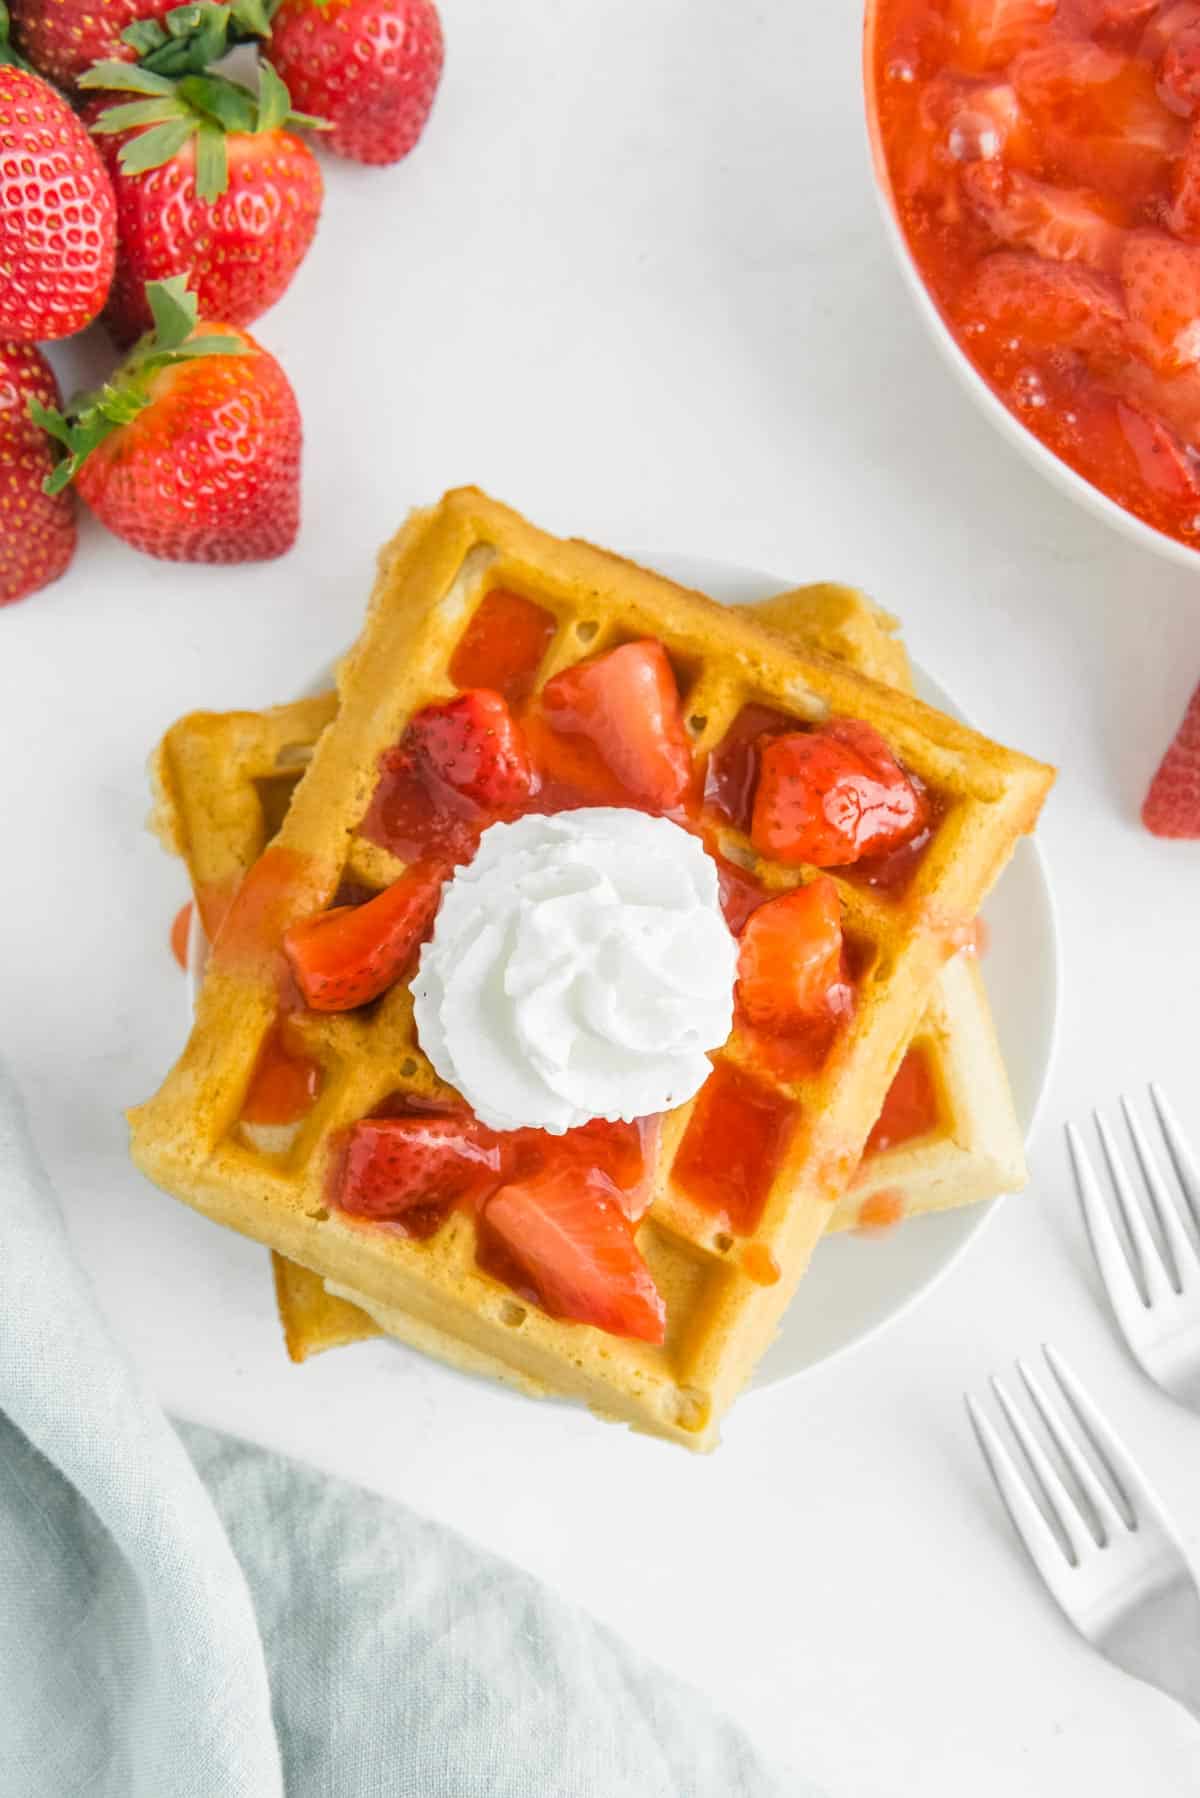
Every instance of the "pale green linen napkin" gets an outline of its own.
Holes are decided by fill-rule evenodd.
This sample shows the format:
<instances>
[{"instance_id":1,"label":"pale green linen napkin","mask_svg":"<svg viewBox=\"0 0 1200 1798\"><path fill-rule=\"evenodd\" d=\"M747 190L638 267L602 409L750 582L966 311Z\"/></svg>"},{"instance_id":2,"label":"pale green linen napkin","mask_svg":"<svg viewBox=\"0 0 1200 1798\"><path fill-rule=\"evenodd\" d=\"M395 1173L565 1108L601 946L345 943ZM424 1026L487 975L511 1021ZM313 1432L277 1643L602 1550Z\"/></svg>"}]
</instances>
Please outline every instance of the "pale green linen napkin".
<instances>
[{"instance_id":1,"label":"pale green linen napkin","mask_svg":"<svg viewBox=\"0 0 1200 1798\"><path fill-rule=\"evenodd\" d=\"M112 1341L72 1252L10 1081L0 1066L0 1798L279 1798L489 1798L803 1798L803 1782L767 1770L741 1735L698 1695L636 1657L622 1642L521 1574L430 1521L248 1444L188 1425L178 1435Z\"/></svg>"}]
</instances>

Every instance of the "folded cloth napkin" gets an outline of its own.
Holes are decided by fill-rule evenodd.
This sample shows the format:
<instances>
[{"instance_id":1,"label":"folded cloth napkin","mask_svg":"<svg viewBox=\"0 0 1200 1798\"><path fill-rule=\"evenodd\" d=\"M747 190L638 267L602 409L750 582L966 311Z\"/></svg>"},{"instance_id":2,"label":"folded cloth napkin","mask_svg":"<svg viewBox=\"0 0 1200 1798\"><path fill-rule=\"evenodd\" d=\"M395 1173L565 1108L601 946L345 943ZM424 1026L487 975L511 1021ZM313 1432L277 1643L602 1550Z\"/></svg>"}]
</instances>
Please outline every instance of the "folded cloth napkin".
<instances>
[{"instance_id":1,"label":"folded cloth napkin","mask_svg":"<svg viewBox=\"0 0 1200 1798\"><path fill-rule=\"evenodd\" d=\"M436 1524L253 1446L191 1425L176 1433L112 1339L73 1255L11 1081L0 1066L0 1793L5 1798L291 1798L751 1798L804 1793L800 1781L768 1772L743 1737L698 1695L636 1658L619 1640L524 1576Z\"/></svg>"}]
</instances>

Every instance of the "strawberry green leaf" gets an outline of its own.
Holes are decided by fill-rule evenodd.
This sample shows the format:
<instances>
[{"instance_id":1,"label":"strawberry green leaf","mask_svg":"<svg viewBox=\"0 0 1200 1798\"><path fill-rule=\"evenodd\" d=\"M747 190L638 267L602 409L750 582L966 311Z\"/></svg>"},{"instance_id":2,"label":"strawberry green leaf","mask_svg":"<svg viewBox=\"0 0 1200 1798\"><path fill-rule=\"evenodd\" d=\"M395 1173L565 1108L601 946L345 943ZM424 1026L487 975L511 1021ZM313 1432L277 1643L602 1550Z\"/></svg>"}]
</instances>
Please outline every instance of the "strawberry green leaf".
<instances>
[{"instance_id":1,"label":"strawberry green leaf","mask_svg":"<svg viewBox=\"0 0 1200 1798\"><path fill-rule=\"evenodd\" d=\"M169 96L174 93L174 85L169 79L137 65L114 61L104 61L95 64L80 77L78 83L81 88Z\"/></svg>"},{"instance_id":2,"label":"strawberry green leaf","mask_svg":"<svg viewBox=\"0 0 1200 1798\"><path fill-rule=\"evenodd\" d=\"M259 65L258 131L271 131L279 128L288 120L291 110L291 99L287 86L269 61L262 59Z\"/></svg>"},{"instance_id":3,"label":"strawberry green leaf","mask_svg":"<svg viewBox=\"0 0 1200 1798\"><path fill-rule=\"evenodd\" d=\"M198 315L197 297L188 289L186 276L178 275L164 280L149 281L146 285L146 298L152 315L155 344L160 351L173 350L185 342L196 326Z\"/></svg>"},{"instance_id":4,"label":"strawberry green leaf","mask_svg":"<svg viewBox=\"0 0 1200 1798\"><path fill-rule=\"evenodd\" d=\"M179 97L198 114L226 131L249 133L257 129L257 109L254 97L249 90L222 77L210 75L188 75L178 83Z\"/></svg>"},{"instance_id":5,"label":"strawberry green leaf","mask_svg":"<svg viewBox=\"0 0 1200 1798\"><path fill-rule=\"evenodd\" d=\"M114 134L133 127L163 123L179 116L177 104L172 98L138 100L115 105L106 109L91 127L95 134Z\"/></svg>"},{"instance_id":6,"label":"strawberry green leaf","mask_svg":"<svg viewBox=\"0 0 1200 1798\"><path fill-rule=\"evenodd\" d=\"M127 141L121 148L119 155L120 166L123 172L130 175L144 173L171 160L196 132L198 125L194 117L181 117L153 126Z\"/></svg>"},{"instance_id":7,"label":"strawberry green leaf","mask_svg":"<svg viewBox=\"0 0 1200 1798\"><path fill-rule=\"evenodd\" d=\"M206 122L200 126L197 139L195 182L198 196L210 205L224 192L228 181L228 160L224 133L216 126Z\"/></svg>"}]
</instances>

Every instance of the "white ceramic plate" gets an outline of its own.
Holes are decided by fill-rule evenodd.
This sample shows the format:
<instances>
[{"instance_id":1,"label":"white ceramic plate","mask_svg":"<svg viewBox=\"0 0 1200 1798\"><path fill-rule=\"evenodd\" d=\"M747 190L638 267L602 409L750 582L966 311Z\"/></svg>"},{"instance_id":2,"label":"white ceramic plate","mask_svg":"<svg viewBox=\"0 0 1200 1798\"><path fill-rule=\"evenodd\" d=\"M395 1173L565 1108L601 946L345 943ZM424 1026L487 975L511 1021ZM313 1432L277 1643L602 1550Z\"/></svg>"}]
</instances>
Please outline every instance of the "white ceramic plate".
<instances>
[{"instance_id":1,"label":"white ceramic plate","mask_svg":"<svg viewBox=\"0 0 1200 1798\"><path fill-rule=\"evenodd\" d=\"M867 1239L843 1234L822 1242L777 1338L754 1376L753 1387L769 1386L790 1378L871 1337L904 1312L950 1269L988 1220L999 1201L910 1220L887 1235ZM1053 1050L1059 981L1058 952L1053 908L1042 855L1031 840L1023 839L985 911L991 937L985 968L999 1039L1008 1068L1018 1117L1028 1139L1047 1080ZM731 605L764 599L793 583L730 565L643 550L640 560ZM961 718L962 714L946 693L917 666L920 697ZM206 947L194 913L189 958L192 992L203 963ZM326 670L310 691L324 691L332 683L332 670Z\"/></svg>"}]
</instances>

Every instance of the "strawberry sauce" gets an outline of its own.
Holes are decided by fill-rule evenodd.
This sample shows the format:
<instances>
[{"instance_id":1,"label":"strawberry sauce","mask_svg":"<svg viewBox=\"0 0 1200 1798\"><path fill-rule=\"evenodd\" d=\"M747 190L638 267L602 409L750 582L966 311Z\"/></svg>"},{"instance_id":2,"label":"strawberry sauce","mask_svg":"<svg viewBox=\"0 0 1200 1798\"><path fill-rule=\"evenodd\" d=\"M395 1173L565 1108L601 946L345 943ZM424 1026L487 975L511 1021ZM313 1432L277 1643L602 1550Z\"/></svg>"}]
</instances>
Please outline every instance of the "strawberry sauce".
<instances>
[{"instance_id":1,"label":"strawberry sauce","mask_svg":"<svg viewBox=\"0 0 1200 1798\"><path fill-rule=\"evenodd\" d=\"M1113 500L1166 534L1200 547L1200 4L1129 0L878 0L868 18L868 89L897 217L918 270L961 349L1011 412L1054 453Z\"/></svg>"},{"instance_id":2,"label":"strawberry sauce","mask_svg":"<svg viewBox=\"0 0 1200 1798\"><path fill-rule=\"evenodd\" d=\"M534 679L558 624L553 613L518 594L500 589L488 593L473 615L450 661L449 674L454 684L462 690L484 686L497 690L514 706L524 701L532 689Z\"/></svg>"},{"instance_id":3,"label":"strawberry sauce","mask_svg":"<svg viewBox=\"0 0 1200 1798\"><path fill-rule=\"evenodd\" d=\"M674 1164L673 1180L689 1197L739 1234L750 1234L758 1224L795 1116L795 1106L785 1096L762 1084L730 1062L719 1061L699 1094Z\"/></svg>"},{"instance_id":4,"label":"strawberry sauce","mask_svg":"<svg viewBox=\"0 0 1200 1798\"><path fill-rule=\"evenodd\" d=\"M300 1122L310 1111L319 1093L322 1077L321 1065L290 1038L286 1016L281 1016L266 1037L241 1109L240 1122L253 1125L288 1125Z\"/></svg>"},{"instance_id":5,"label":"strawberry sauce","mask_svg":"<svg viewBox=\"0 0 1200 1798\"><path fill-rule=\"evenodd\" d=\"M893 1079L880 1114L866 1144L864 1156L878 1154L924 1135L936 1128L941 1118L939 1095L932 1066L927 1052L918 1046L908 1050Z\"/></svg>"}]
</instances>

